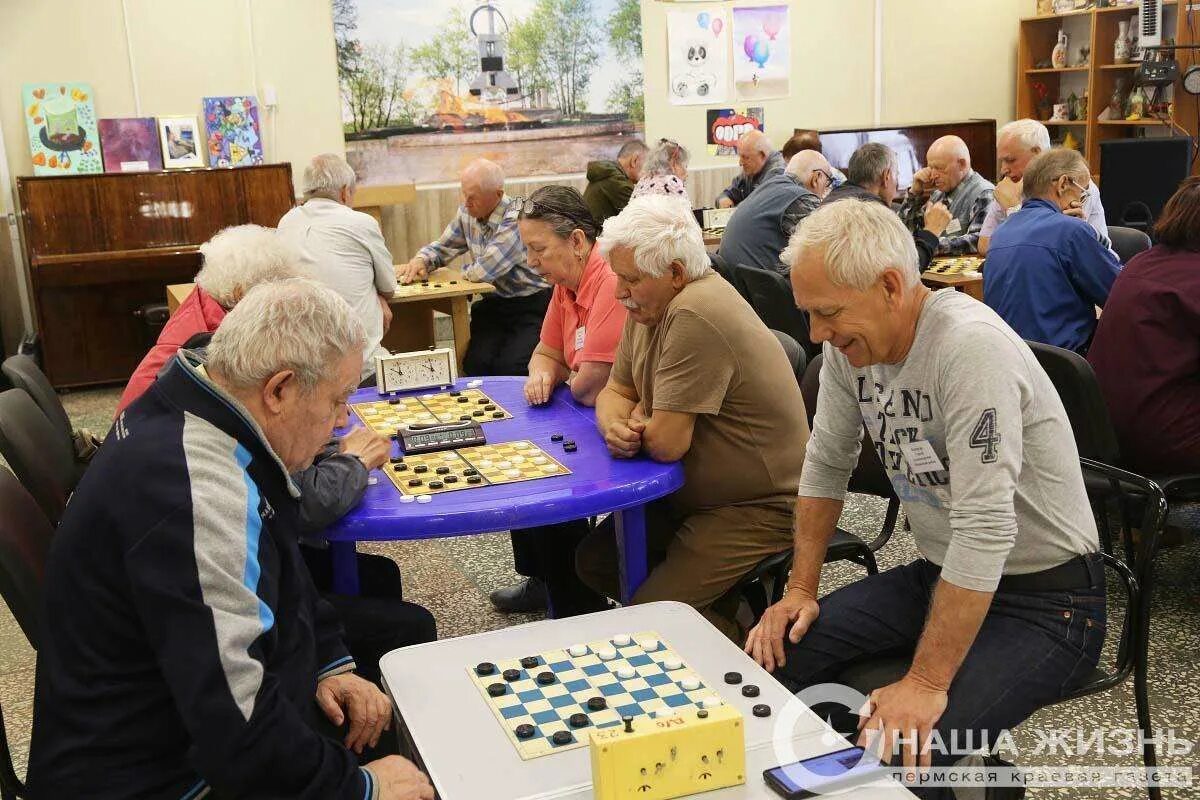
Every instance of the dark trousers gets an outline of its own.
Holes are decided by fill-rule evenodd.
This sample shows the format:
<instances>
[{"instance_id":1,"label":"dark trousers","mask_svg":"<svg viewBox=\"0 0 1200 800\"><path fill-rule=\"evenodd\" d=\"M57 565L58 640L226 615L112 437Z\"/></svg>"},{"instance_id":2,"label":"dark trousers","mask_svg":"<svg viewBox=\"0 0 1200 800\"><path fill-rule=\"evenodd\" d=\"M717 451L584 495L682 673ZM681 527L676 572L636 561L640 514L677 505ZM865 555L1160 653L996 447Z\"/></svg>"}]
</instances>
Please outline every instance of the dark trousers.
<instances>
[{"instance_id":1,"label":"dark trousers","mask_svg":"<svg viewBox=\"0 0 1200 800\"><path fill-rule=\"evenodd\" d=\"M380 679L379 661L387 652L401 647L437 640L436 623L431 613L425 607L402 600L402 580L398 565L388 557L362 553L356 554L360 583L360 596L334 594L329 591L332 584L332 564L329 550L301 545L301 550L317 588L337 612L344 628L346 645L357 665L357 675L377 683Z\"/></svg>"},{"instance_id":2,"label":"dark trousers","mask_svg":"<svg viewBox=\"0 0 1200 800\"><path fill-rule=\"evenodd\" d=\"M511 375L526 375L531 355L539 340L541 327L551 296L551 290L547 289L524 297L503 298L488 294L471 306L470 332L471 338L464 359L464 369L468 376Z\"/></svg>"},{"instance_id":3,"label":"dark trousers","mask_svg":"<svg viewBox=\"0 0 1200 800\"><path fill-rule=\"evenodd\" d=\"M958 742L995 742L1000 732L1011 729L1042 707L1053 704L1086 681L1096 666L1105 636L1106 611L1103 566L1098 556L1089 557L1092 586L1074 591L1022 592L997 591L981 628L949 690L948 704L935 729L949 748L955 730ZM776 674L792 691L837 679L842 670L857 661L914 651L926 620L940 569L924 559L858 581L821 598L819 616L798 644L785 643L786 663ZM949 766L963 756L933 752L934 766ZM948 797L947 790L920 790L919 797Z\"/></svg>"},{"instance_id":4,"label":"dark trousers","mask_svg":"<svg viewBox=\"0 0 1200 800\"><path fill-rule=\"evenodd\" d=\"M531 578L539 578L546 582L553 617L560 618L603 610L608 607L605 599L591 589L578 577L575 567L575 549L590 531L586 519L526 529L516 529L511 532L515 567L518 574Z\"/></svg>"}]
</instances>

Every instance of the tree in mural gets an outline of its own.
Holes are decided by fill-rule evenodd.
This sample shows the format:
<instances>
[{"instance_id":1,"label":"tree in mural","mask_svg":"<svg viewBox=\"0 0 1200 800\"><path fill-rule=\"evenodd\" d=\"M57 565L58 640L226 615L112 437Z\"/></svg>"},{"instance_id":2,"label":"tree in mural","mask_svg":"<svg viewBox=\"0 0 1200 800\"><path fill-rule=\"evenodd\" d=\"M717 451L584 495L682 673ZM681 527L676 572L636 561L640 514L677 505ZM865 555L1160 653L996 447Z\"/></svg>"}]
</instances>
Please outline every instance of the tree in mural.
<instances>
[{"instance_id":1,"label":"tree in mural","mask_svg":"<svg viewBox=\"0 0 1200 800\"><path fill-rule=\"evenodd\" d=\"M396 125L413 125L419 112L407 91L408 61L404 45L387 46L382 44L374 44L363 47L356 46L348 61L348 70L342 80L343 96L351 115L351 126L354 131L365 131Z\"/></svg>"},{"instance_id":2,"label":"tree in mural","mask_svg":"<svg viewBox=\"0 0 1200 800\"><path fill-rule=\"evenodd\" d=\"M545 27L531 19L526 21L516 20L511 26L507 40L507 57L506 66L518 85L520 96L525 107L535 107L545 104L552 85L543 57L546 35Z\"/></svg>"},{"instance_id":3,"label":"tree in mural","mask_svg":"<svg viewBox=\"0 0 1200 800\"><path fill-rule=\"evenodd\" d=\"M585 94L590 81L592 72L599 60L599 50L593 36L598 27L592 11L591 0L538 0L528 22L544 27L545 35L542 57L546 72L550 75L558 109L566 116L572 117L585 110L586 102Z\"/></svg>"},{"instance_id":4,"label":"tree in mural","mask_svg":"<svg viewBox=\"0 0 1200 800\"><path fill-rule=\"evenodd\" d=\"M428 77L436 79L442 78L454 80L456 95L464 94L465 85L477 72L479 67L478 54L465 12L460 8L455 8L450 11L433 39L413 49L411 55L414 67Z\"/></svg>"},{"instance_id":5,"label":"tree in mural","mask_svg":"<svg viewBox=\"0 0 1200 800\"><path fill-rule=\"evenodd\" d=\"M353 64L359 44L354 37L357 26L357 8L355 0L332 0L332 7L337 67L340 80L345 81L353 69Z\"/></svg>"},{"instance_id":6,"label":"tree in mural","mask_svg":"<svg viewBox=\"0 0 1200 800\"><path fill-rule=\"evenodd\" d=\"M608 30L609 42L621 64L642 64L642 37L640 0L618 0L617 6L608 19ZM644 121L644 78L641 69L632 70L629 77L616 85L608 97L610 105L627 113L632 120Z\"/></svg>"}]
</instances>

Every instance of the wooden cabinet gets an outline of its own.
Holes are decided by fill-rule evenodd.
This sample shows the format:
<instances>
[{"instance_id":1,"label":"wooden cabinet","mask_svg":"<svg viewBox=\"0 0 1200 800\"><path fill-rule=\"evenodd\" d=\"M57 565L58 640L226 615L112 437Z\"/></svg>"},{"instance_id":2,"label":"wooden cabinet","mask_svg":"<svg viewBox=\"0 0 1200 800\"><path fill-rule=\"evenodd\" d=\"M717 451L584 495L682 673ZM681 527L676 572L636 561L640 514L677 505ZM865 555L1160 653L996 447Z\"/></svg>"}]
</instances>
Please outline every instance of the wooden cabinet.
<instances>
[{"instance_id":1,"label":"wooden cabinet","mask_svg":"<svg viewBox=\"0 0 1200 800\"><path fill-rule=\"evenodd\" d=\"M166 284L190 282L200 266L199 245L226 226L251 223L274 227L295 201L289 163L237 169L23 178L17 180L25 248L45 371L57 388L126 381L147 349L147 329L137 313L145 304L161 303Z\"/></svg>"}]
</instances>

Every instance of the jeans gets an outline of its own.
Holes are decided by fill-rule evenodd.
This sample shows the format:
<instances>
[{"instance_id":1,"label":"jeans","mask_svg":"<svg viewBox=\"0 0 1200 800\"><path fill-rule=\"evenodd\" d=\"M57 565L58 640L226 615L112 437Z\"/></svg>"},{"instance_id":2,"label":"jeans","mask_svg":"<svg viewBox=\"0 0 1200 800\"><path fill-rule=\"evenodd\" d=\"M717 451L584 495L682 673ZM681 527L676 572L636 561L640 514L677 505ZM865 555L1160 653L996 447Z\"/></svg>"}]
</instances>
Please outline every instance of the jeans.
<instances>
[{"instance_id":1,"label":"jeans","mask_svg":"<svg viewBox=\"0 0 1200 800\"><path fill-rule=\"evenodd\" d=\"M935 728L943 743L995 742L1000 733L1016 726L1040 708L1058 702L1089 679L1097 663L1105 636L1106 611L1103 565L1098 554L1088 555L1092 586L1072 591L1022 592L997 591L980 630L950 687L947 707ZM858 661L913 652L924 627L940 568L924 559L859 580L820 599L820 615L797 645L785 642L786 663L776 674L793 692L818 683L836 681L843 669ZM933 752L933 766L950 766L963 755ZM923 789L916 794L925 797L950 796Z\"/></svg>"},{"instance_id":2,"label":"jeans","mask_svg":"<svg viewBox=\"0 0 1200 800\"><path fill-rule=\"evenodd\" d=\"M575 554L577 546L590 533L587 520L575 520L570 522L525 529L514 529L511 533L515 571L524 577L541 579L546 582L550 607L555 619L606 610L607 601L581 581L575 570Z\"/></svg>"}]
</instances>

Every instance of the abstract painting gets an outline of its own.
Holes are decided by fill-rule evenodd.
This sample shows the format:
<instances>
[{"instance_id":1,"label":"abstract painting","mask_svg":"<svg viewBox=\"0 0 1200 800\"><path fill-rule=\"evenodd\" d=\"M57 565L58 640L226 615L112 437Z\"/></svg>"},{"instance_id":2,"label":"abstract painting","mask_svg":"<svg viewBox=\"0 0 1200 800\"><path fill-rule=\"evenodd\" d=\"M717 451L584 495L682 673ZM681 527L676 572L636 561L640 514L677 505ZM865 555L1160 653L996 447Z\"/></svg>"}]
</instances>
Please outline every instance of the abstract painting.
<instances>
[{"instance_id":1,"label":"abstract painting","mask_svg":"<svg viewBox=\"0 0 1200 800\"><path fill-rule=\"evenodd\" d=\"M158 128L164 166L168 169L205 167L205 165L199 151L200 143L198 124L195 116L158 117Z\"/></svg>"},{"instance_id":2,"label":"abstract painting","mask_svg":"<svg viewBox=\"0 0 1200 800\"><path fill-rule=\"evenodd\" d=\"M98 173L103 171L92 88L89 83L30 83L23 87L23 106L35 176L85 173Z\"/></svg>"},{"instance_id":3,"label":"abstract painting","mask_svg":"<svg viewBox=\"0 0 1200 800\"><path fill-rule=\"evenodd\" d=\"M724 10L713 9L697 12L669 12L667 27L668 42L669 100L674 105L688 105L722 103L727 101L729 89L728 52L729 33Z\"/></svg>"},{"instance_id":4,"label":"abstract painting","mask_svg":"<svg viewBox=\"0 0 1200 800\"><path fill-rule=\"evenodd\" d=\"M760 107L713 109L707 110L706 142L709 155L720 156L737 156L737 140L750 130L764 131L764 109Z\"/></svg>"},{"instance_id":5,"label":"abstract painting","mask_svg":"<svg viewBox=\"0 0 1200 800\"><path fill-rule=\"evenodd\" d=\"M203 99L205 128L208 145L208 161L210 167L238 167L263 164L264 158L256 97L251 96L232 96L228 97L207 97Z\"/></svg>"},{"instance_id":6,"label":"abstract painting","mask_svg":"<svg viewBox=\"0 0 1200 800\"><path fill-rule=\"evenodd\" d=\"M789 92L790 53L791 49L788 5L754 7L737 7L733 9L734 76L736 100L741 101L786 97Z\"/></svg>"},{"instance_id":7,"label":"abstract painting","mask_svg":"<svg viewBox=\"0 0 1200 800\"><path fill-rule=\"evenodd\" d=\"M99 119L98 126L105 172L136 172L155 171L163 169L163 162L154 118L121 118Z\"/></svg>"}]
</instances>

